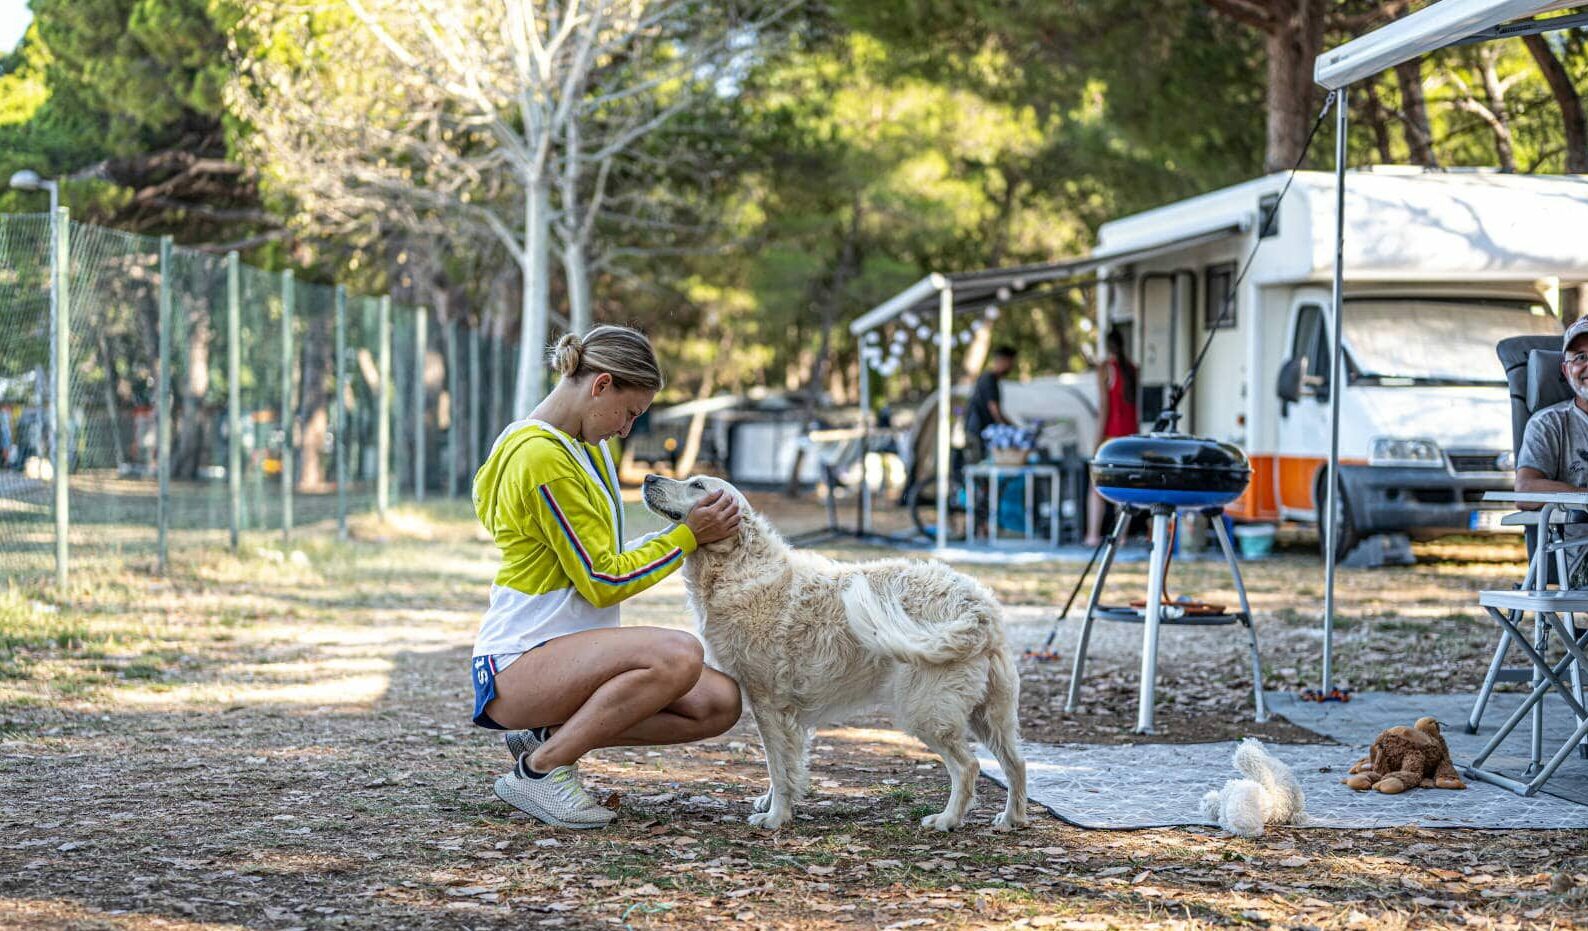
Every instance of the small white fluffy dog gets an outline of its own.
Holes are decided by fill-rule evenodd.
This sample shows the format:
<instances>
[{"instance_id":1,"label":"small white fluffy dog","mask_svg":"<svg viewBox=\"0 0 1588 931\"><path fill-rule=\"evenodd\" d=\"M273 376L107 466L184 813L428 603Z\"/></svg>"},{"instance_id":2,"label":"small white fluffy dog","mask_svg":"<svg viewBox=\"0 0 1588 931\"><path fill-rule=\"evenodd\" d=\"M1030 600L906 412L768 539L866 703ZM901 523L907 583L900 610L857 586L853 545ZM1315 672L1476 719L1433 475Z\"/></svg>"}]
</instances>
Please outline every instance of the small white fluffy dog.
<instances>
[{"instance_id":1,"label":"small white fluffy dog","mask_svg":"<svg viewBox=\"0 0 1588 931\"><path fill-rule=\"evenodd\" d=\"M1269 755L1258 740L1248 737L1234 751L1234 766L1248 778L1228 781L1221 790L1210 791L1202 798L1202 811L1205 816L1216 821L1223 830L1238 836L1255 837L1262 835L1267 824L1304 824L1306 819L1304 794L1287 765Z\"/></svg>"},{"instance_id":2,"label":"small white fluffy dog","mask_svg":"<svg viewBox=\"0 0 1588 931\"><path fill-rule=\"evenodd\" d=\"M1007 831L1027 824L1024 762L1018 750L1018 674L1005 640L1000 607L990 590L941 563L894 559L850 565L790 547L729 482L704 477L679 482L651 474L644 482L644 502L653 512L678 521L713 491L733 495L743 515L737 536L701 547L686 560L683 573L689 600L713 664L739 682L761 733L771 781L770 791L756 800L750 823L771 830L784 825L807 788L810 733L819 724L860 709L890 705L897 723L942 757L953 786L944 811L921 819L922 826L944 831L960 826L973 802L979 766L967 743L967 729L997 757L1009 786L1005 807L993 827Z\"/></svg>"}]
</instances>

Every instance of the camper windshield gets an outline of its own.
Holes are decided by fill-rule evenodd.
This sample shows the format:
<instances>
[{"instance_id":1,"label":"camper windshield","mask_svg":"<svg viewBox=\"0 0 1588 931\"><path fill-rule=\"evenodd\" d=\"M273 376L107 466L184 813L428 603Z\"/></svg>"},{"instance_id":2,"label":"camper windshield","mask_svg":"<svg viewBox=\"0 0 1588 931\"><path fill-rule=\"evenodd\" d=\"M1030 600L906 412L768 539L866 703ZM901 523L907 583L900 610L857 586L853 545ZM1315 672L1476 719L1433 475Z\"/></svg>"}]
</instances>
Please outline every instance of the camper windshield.
<instances>
[{"instance_id":1,"label":"camper windshield","mask_svg":"<svg viewBox=\"0 0 1588 931\"><path fill-rule=\"evenodd\" d=\"M1561 324L1540 302L1409 299L1350 299L1343 310L1346 344L1353 366L1353 380L1367 380L1385 384L1504 384L1504 373L1495 356L1496 343L1508 336L1561 333Z\"/></svg>"}]
</instances>

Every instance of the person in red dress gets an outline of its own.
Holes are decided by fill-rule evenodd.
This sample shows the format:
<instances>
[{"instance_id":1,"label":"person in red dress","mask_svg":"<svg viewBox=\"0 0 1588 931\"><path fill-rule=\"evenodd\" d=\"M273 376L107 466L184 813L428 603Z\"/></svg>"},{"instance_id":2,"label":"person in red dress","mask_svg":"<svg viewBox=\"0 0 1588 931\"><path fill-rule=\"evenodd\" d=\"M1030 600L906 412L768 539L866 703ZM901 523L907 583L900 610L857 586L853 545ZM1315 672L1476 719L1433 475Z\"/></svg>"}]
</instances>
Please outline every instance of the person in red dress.
<instances>
[{"instance_id":1,"label":"person in red dress","mask_svg":"<svg viewBox=\"0 0 1588 931\"><path fill-rule=\"evenodd\" d=\"M1136 401L1138 374L1126 351L1124 337L1116 327L1108 332L1105 342L1107 355L1098 368L1099 386L1099 430L1098 447L1111 438L1132 435L1139 431L1140 418ZM1094 487L1089 495L1087 528L1085 545L1095 547L1100 543L1105 503Z\"/></svg>"}]
</instances>

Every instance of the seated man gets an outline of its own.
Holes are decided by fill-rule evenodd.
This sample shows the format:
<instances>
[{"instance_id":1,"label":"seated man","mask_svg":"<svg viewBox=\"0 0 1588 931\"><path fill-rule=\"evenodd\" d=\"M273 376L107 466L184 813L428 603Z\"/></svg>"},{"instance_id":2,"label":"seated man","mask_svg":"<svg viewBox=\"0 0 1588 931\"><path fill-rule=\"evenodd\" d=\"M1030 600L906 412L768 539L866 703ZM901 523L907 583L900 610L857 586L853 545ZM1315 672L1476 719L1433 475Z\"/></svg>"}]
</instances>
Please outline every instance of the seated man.
<instances>
[{"instance_id":1,"label":"seated man","mask_svg":"<svg viewBox=\"0 0 1588 931\"><path fill-rule=\"evenodd\" d=\"M1579 492L1588 490L1588 316L1575 321L1566 331L1563 340L1564 358L1562 364L1563 374L1574 395L1572 399L1538 410L1527 423L1517 461L1515 490L1526 493L1557 492ZM1588 587L1588 560L1579 559L1571 572L1571 588ZM1539 505L1522 505L1529 509L1538 509Z\"/></svg>"}]
</instances>

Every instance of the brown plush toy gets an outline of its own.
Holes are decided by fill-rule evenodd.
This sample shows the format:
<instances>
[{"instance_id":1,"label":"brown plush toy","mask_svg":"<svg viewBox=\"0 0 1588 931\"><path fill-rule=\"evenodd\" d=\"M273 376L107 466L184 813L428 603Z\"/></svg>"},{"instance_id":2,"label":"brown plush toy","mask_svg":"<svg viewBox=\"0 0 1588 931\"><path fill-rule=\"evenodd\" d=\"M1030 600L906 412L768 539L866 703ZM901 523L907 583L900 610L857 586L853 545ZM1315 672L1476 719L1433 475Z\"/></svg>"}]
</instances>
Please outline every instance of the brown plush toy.
<instances>
[{"instance_id":1,"label":"brown plush toy","mask_svg":"<svg viewBox=\"0 0 1588 931\"><path fill-rule=\"evenodd\" d=\"M1386 729L1376 739L1368 755L1354 765L1349 771L1352 775L1342 782L1356 791L1372 788L1387 794L1396 794L1413 787L1453 789L1465 789L1467 785L1459 778L1436 720L1430 717L1422 717L1412 727L1398 726Z\"/></svg>"}]
</instances>

